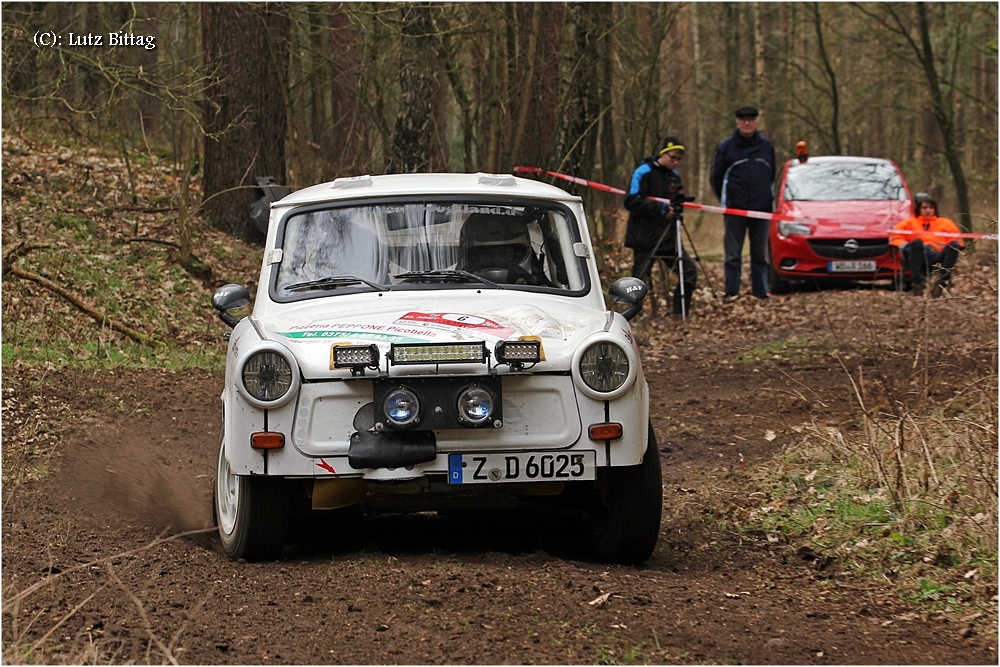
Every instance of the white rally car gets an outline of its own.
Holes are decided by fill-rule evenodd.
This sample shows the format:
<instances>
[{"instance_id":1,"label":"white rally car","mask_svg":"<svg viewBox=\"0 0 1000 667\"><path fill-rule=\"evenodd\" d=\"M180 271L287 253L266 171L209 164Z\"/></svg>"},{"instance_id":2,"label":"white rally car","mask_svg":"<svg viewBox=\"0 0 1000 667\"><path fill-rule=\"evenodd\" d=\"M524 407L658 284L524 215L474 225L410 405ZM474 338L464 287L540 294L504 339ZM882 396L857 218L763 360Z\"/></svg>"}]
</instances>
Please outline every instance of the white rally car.
<instances>
[{"instance_id":1,"label":"white rally car","mask_svg":"<svg viewBox=\"0 0 1000 667\"><path fill-rule=\"evenodd\" d=\"M607 308L580 198L550 185L502 174L412 174L346 178L300 190L272 204L258 290L251 315L239 320L227 311L249 304L249 292L232 284L217 290L212 304L232 330L229 339L214 507L222 543L231 558L276 558L284 545L291 508L334 509L357 505L367 513L522 508L548 510L574 521L600 560L637 563L650 557L659 533L662 497L659 455L649 420L648 389L628 318L638 312L647 287L636 278L623 278L609 288L613 300L631 306L623 315Z\"/></svg>"}]
</instances>

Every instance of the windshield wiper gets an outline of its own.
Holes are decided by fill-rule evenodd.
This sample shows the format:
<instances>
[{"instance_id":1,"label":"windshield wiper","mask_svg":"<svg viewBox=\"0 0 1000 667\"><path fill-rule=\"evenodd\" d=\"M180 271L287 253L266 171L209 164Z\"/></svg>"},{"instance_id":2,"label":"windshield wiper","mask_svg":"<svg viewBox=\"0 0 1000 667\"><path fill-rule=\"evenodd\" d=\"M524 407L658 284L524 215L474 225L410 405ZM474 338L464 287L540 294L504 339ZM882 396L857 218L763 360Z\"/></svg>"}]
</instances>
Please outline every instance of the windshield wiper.
<instances>
[{"instance_id":1,"label":"windshield wiper","mask_svg":"<svg viewBox=\"0 0 1000 667\"><path fill-rule=\"evenodd\" d=\"M464 270L454 269L437 269L439 270L415 271L403 273L393 277L403 282L476 282L481 283L496 289L505 289L501 285Z\"/></svg>"},{"instance_id":2,"label":"windshield wiper","mask_svg":"<svg viewBox=\"0 0 1000 667\"><path fill-rule=\"evenodd\" d=\"M378 291L384 291L390 288L385 286L363 279L352 276L331 276L314 280L291 284L283 287L287 290L306 289L334 289L338 287L364 284Z\"/></svg>"}]
</instances>

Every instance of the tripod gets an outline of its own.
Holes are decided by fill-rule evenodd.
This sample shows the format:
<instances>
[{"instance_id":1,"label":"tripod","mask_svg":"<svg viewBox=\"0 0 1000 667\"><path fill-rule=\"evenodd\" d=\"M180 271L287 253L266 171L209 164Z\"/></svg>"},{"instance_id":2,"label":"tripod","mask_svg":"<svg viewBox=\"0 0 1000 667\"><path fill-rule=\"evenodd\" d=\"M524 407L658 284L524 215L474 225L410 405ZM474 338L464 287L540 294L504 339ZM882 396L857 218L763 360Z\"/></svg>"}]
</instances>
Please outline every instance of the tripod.
<instances>
[{"instance_id":1,"label":"tripod","mask_svg":"<svg viewBox=\"0 0 1000 667\"><path fill-rule=\"evenodd\" d=\"M682 320L686 320L686 306L684 273L682 229L683 225L683 216L681 207L677 207L674 220L676 224L676 237L675 241L676 252L673 269L678 276L679 282L680 303ZM667 224L646 260L642 263L641 270L637 272L637 276L645 276L649 272L652 279L651 271L652 263L656 258L656 254L670 232L670 225Z\"/></svg>"}]
</instances>

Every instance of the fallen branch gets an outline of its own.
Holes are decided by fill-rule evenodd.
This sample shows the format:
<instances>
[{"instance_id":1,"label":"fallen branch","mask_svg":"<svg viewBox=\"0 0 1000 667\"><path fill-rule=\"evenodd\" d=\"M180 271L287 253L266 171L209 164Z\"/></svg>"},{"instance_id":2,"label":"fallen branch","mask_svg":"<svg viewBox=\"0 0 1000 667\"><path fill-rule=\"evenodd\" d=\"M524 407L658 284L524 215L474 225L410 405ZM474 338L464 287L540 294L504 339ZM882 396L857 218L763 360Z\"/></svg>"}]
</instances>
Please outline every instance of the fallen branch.
<instances>
[{"instance_id":1,"label":"fallen branch","mask_svg":"<svg viewBox=\"0 0 1000 667\"><path fill-rule=\"evenodd\" d=\"M23 240L17 244L7 253L3 257L2 263L3 265L2 272L4 276L10 271L14 262L34 250L41 249L46 249L52 247L48 244L26 244Z\"/></svg>"},{"instance_id":2,"label":"fallen branch","mask_svg":"<svg viewBox=\"0 0 1000 667\"><path fill-rule=\"evenodd\" d=\"M106 324L117 331L140 343L158 346L164 346L164 342L130 328L110 318L93 307L75 296L61 286L46 278L19 268L15 266L11 266L4 271L20 278L34 282L54 292L65 299L99 323Z\"/></svg>"},{"instance_id":3,"label":"fallen branch","mask_svg":"<svg viewBox=\"0 0 1000 667\"><path fill-rule=\"evenodd\" d=\"M180 249L181 246L175 242L145 237L136 237L134 238L126 239L124 243L145 242L164 245Z\"/></svg>"},{"instance_id":4,"label":"fallen branch","mask_svg":"<svg viewBox=\"0 0 1000 667\"><path fill-rule=\"evenodd\" d=\"M162 213L176 211L178 207L174 206L162 207L146 207L134 205L121 205L113 207L115 211L139 212L144 213Z\"/></svg>"}]
</instances>

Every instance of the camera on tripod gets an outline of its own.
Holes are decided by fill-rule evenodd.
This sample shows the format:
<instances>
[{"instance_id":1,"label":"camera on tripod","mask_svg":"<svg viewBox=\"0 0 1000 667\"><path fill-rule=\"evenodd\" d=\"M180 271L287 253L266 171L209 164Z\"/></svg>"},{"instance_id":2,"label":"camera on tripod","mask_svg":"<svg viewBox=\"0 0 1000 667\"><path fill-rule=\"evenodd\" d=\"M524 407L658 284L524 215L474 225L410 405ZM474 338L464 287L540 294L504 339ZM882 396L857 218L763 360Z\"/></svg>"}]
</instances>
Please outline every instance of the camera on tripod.
<instances>
[{"instance_id":1,"label":"camera on tripod","mask_svg":"<svg viewBox=\"0 0 1000 667\"><path fill-rule=\"evenodd\" d=\"M674 219L682 219L683 211L683 203L688 202L693 202L696 198L693 196L685 196L680 189L675 193L671 194L670 201L673 212Z\"/></svg>"}]
</instances>

